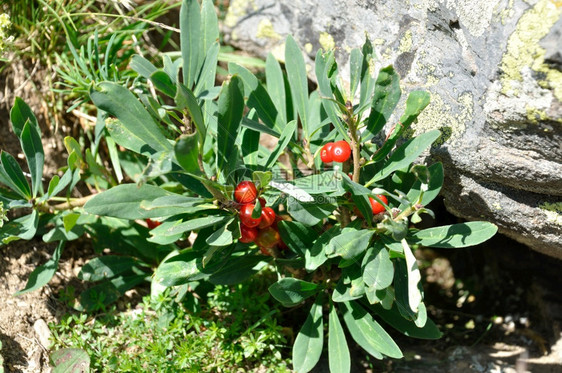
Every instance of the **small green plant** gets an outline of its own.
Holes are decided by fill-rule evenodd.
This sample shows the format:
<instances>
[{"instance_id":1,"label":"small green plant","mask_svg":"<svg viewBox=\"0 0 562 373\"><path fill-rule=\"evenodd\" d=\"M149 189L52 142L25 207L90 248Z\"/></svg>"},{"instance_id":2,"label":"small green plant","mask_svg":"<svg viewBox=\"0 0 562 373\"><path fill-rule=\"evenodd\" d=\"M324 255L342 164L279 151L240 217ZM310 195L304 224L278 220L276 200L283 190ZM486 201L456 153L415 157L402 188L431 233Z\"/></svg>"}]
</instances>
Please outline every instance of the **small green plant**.
<instances>
[{"instance_id":1,"label":"small green plant","mask_svg":"<svg viewBox=\"0 0 562 373\"><path fill-rule=\"evenodd\" d=\"M180 12L181 59L164 53L161 68L139 55L132 56L130 66L139 74L138 83L150 82L156 90L132 89L112 80L91 85L90 99L97 108L96 147L106 141L113 170L104 166L95 147L84 152L76 140L66 139L70 162L62 178L54 177L45 193L42 188L42 151L29 109L17 101L12 113L13 129L21 140L31 175L31 187L14 158L2 153L0 181L12 191L0 190L6 208L31 208L31 214L7 223L0 231L2 242L33 237L40 227L50 229L42 239L61 242L50 262L34 271L26 290L36 289L47 282L54 273L63 243L88 231L98 248L110 248L111 253L89 261L80 272L81 279L99 283L80 296L84 310L103 309L127 290L144 281L151 281L151 299L158 299L170 289L186 297L191 310L198 311L193 286L233 286L270 267L276 271L268 292L285 307L305 307L307 316L293 344L293 366L296 372L311 371L327 348L331 372L349 372L351 365L348 343L352 340L376 359L402 357L402 352L380 322L413 338L437 338L442 334L427 315L419 269L413 253L417 247L459 248L479 244L494 235L498 227L486 222L471 222L418 230L422 214L434 215L426 206L438 195L444 179L441 163L426 165L412 163L442 135L437 129L412 138L404 136L431 99L426 91L410 91L402 115L394 114L402 94L397 73L391 65L373 74L373 50L369 41L350 52L350 86L344 90L333 51L317 51L314 69L319 89L309 93L306 66L299 45L289 35L285 50L286 70L270 55L265 62L265 86L247 69L235 63L228 63L229 79L220 87L215 86L220 47L217 16L211 1L183 0ZM51 205L61 185L71 187L81 180L102 192L60 205ZM244 335L246 356L270 345L258 336ZM272 150L259 144L262 132L279 139ZM217 325L204 325L214 337L227 335L229 331ZM161 340L174 344L174 333L167 333ZM197 345L181 345L180 351L197 349ZM147 219L161 224L145 228ZM187 368L190 360L175 362ZM382 135L383 128L390 127L387 136Z\"/></svg>"},{"instance_id":2,"label":"small green plant","mask_svg":"<svg viewBox=\"0 0 562 373\"><path fill-rule=\"evenodd\" d=\"M253 299L256 295L249 283L231 287L219 286L206 296L208 302L200 305L201 316L191 314L167 292L153 299L146 297L140 309L117 314L114 309L101 316L91 320L86 314L66 316L59 324L50 324L53 335L55 352L77 349L88 353L91 369L100 372L119 372L144 371L148 367L158 367L159 371L176 371L195 372L220 370L225 371L258 371L289 372L288 363L280 352L287 349L286 339L281 328L273 317L280 310L273 308L269 297L260 297L257 302ZM261 288L267 289L257 280L250 284ZM238 317L243 310L244 317Z\"/></svg>"}]
</instances>

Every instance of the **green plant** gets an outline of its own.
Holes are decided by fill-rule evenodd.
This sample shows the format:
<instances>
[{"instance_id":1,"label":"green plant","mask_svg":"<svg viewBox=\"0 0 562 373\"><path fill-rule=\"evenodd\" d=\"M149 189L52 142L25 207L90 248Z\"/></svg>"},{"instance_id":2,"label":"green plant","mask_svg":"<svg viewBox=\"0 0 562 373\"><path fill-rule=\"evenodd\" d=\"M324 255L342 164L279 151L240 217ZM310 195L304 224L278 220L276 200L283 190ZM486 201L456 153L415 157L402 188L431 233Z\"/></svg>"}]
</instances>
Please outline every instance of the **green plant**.
<instances>
[{"instance_id":1,"label":"green plant","mask_svg":"<svg viewBox=\"0 0 562 373\"><path fill-rule=\"evenodd\" d=\"M287 363L280 352L287 349L283 330L272 317L280 312L268 298L251 290L258 289L267 289L267 284L259 277L249 283L233 286L217 286L211 293L198 295L203 299L197 306L200 315L187 313L185 299L183 305L176 300L179 296L168 291L152 299L146 297L141 305L134 310L118 313L113 309L95 318L90 318L86 314L65 316L58 324L50 324L54 342L53 353L72 350L86 352L92 369L99 372L143 371L148 367L158 367L159 371L184 371L189 372L212 371L218 369L225 371L256 371L263 370L281 372L288 372ZM192 284L195 291L201 293L197 284ZM244 318L237 317L243 309Z\"/></svg>"},{"instance_id":2,"label":"green plant","mask_svg":"<svg viewBox=\"0 0 562 373\"><path fill-rule=\"evenodd\" d=\"M86 298L89 309L102 309L124 291L142 281L150 279L153 300L170 289L188 295L194 282L212 285L233 285L247 280L269 265L275 268L277 280L267 289L284 307L305 306L310 311L293 344L293 366L297 372L310 371L317 363L324 347L324 323L328 323L328 351L331 372L350 371L350 356L344 325L355 342L376 359L402 357L402 352L379 321L409 336L419 338L439 338L440 332L428 317L414 251L419 246L450 248L478 245L496 233L497 227L487 222L472 222L419 230L420 214L434 214L426 207L438 194L444 181L442 164L411 165L441 135L437 129L412 138L401 138L430 101L428 92L412 91L406 99L404 111L383 141L376 142L377 136L389 122L402 96L398 76L391 65L372 75L373 50L368 39L361 50L351 50L350 90L343 90L333 51L317 51L314 69L319 89L309 93L303 54L291 36L286 39L286 74L271 54L265 62L266 87L249 70L232 62L228 66L231 77L220 87L215 86L219 48L218 21L211 1L183 0L180 13L181 60L164 53L161 69L139 55L132 56L130 66L156 89L155 95L144 90L131 90L115 82L94 83L89 96L98 110L99 131L114 147L112 162L116 176L124 168L139 170L133 182L103 182L101 175L112 174L90 155L87 169L100 179L93 185L104 191L70 206L73 210L53 215L61 221L61 242L69 238L67 226L78 226L116 253L94 259L83 268L81 278L105 283ZM238 212L235 189L242 180L255 183L259 203L244 204ZM333 160L344 162L326 170L318 156L326 141L348 146ZM247 244L254 232L243 232L246 227L259 226L266 202L279 217L273 225L256 233L256 245ZM15 179L9 174L0 182L22 188L27 180L20 171ZM261 132L279 138L272 151L260 145ZM134 222L156 218L162 224L149 230ZM372 200L380 204L385 210L373 216ZM33 208L36 220L51 205ZM34 207L31 196L23 192L25 207ZM305 165L309 168L307 177L300 173ZM80 151L74 150L74 163L79 157ZM224 331L216 328L212 331L220 336ZM48 281L46 267L40 271ZM128 244L125 248L115 243L123 241Z\"/></svg>"}]
</instances>

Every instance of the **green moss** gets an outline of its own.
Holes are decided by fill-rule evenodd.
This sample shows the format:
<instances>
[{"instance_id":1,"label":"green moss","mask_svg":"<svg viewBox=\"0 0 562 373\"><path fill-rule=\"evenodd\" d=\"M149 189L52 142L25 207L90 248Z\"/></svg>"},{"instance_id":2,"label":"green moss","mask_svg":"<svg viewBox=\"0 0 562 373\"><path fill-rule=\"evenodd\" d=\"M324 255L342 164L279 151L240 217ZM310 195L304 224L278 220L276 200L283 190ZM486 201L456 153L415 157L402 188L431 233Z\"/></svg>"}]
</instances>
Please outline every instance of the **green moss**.
<instances>
[{"instance_id":1,"label":"green moss","mask_svg":"<svg viewBox=\"0 0 562 373\"><path fill-rule=\"evenodd\" d=\"M539 45L539 41L547 34L562 13L562 3L558 1L546 0L540 0L535 6L523 14L519 20L515 30L508 40L507 47L507 51L502 60L501 67L503 74L501 78L502 88L501 92L506 95L513 95L517 96L519 93L512 82L517 81L522 81L523 79L521 72L523 68L529 67L538 72L545 73L546 79L540 84L553 89L556 98L562 102L562 73L553 70L544 63L544 49Z\"/></svg>"},{"instance_id":2,"label":"green moss","mask_svg":"<svg viewBox=\"0 0 562 373\"><path fill-rule=\"evenodd\" d=\"M562 225L562 202L553 203L545 202L541 204L540 203L539 207L546 215L548 221L554 223L558 225Z\"/></svg>"},{"instance_id":3,"label":"green moss","mask_svg":"<svg viewBox=\"0 0 562 373\"><path fill-rule=\"evenodd\" d=\"M330 34L326 32L322 32L319 36L319 43L321 46L325 51L331 50L335 48L335 43L333 38Z\"/></svg>"},{"instance_id":4,"label":"green moss","mask_svg":"<svg viewBox=\"0 0 562 373\"><path fill-rule=\"evenodd\" d=\"M263 18L258 25L258 29L256 35L257 38L263 38L275 40L281 40L282 36L275 31L273 27L273 25L269 19Z\"/></svg>"}]
</instances>

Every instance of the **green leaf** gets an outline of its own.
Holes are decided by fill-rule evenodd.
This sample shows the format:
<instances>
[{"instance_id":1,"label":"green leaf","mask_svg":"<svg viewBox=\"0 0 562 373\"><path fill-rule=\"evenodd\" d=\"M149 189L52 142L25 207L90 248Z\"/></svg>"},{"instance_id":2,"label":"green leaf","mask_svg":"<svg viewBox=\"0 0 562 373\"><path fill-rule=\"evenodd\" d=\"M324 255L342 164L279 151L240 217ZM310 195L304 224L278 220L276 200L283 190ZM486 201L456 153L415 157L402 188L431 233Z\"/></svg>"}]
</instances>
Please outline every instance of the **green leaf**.
<instances>
[{"instance_id":1,"label":"green leaf","mask_svg":"<svg viewBox=\"0 0 562 373\"><path fill-rule=\"evenodd\" d=\"M123 176L119 157L119 153L117 149L116 143L111 136L105 136L105 138L112 166L117 179L118 183L121 183L123 179Z\"/></svg>"},{"instance_id":2,"label":"green leaf","mask_svg":"<svg viewBox=\"0 0 562 373\"><path fill-rule=\"evenodd\" d=\"M81 269L77 277L82 280L87 281L94 282L108 279L126 272L139 265L139 262L135 259L131 257L111 255L107 255L105 256L97 257L87 262Z\"/></svg>"},{"instance_id":3,"label":"green leaf","mask_svg":"<svg viewBox=\"0 0 562 373\"><path fill-rule=\"evenodd\" d=\"M367 120L367 125L366 129L369 133L368 139L369 138L377 134L384 126L394 111L401 97L401 91L399 82L400 78L392 66L387 66L379 71L375 84L375 90L371 105L371 112Z\"/></svg>"},{"instance_id":4,"label":"green leaf","mask_svg":"<svg viewBox=\"0 0 562 373\"><path fill-rule=\"evenodd\" d=\"M311 194L333 193L335 192L340 194L337 195L343 195L345 191L342 186L342 175L332 171L328 171L300 178L293 181L295 186Z\"/></svg>"},{"instance_id":5,"label":"green leaf","mask_svg":"<svg viewBox=\"0 0 562 373\"><path fill-rule=\"evenodd\" d=\"M174 146L174 152L176 160L181 167L188 172L197 174L201 172L200 170L198 158L199 152L198 153L197 139L196 134L192 134L186 135L184 134L179 137Z\"/></svg>"},{"instance_id":6,"label":"green leaf","mask_svg":"<svg viewBox=\"0 0 562 373\"><path fill-rule=\"evenodd\" d=\"M366 285L370 287L373 287L378 290L383 289L391 285L394 277L394 267L387 250L381 241L375 241L374 246L369 249L364 257L362 266L363 270L363 279Z\"/></svg>"},{"instance_id":7,"label":"green leaf","mask_svg":"<svg viewBox=\"0 0 562 373\"><path fill-rule=\"evenodd\" d=\"M60 258L65 242L66 241L60 241L53 254L52 258L43 265L37 267L29 276L29 278L25 288L19 291L14 294L16 296L39 289L48 283L54 275L57 269Z\"/></svg>"},{"instance_id":8,"label":"green leaf","mask_svg":"<svg viewBox=\"0 0 562 373\"><path fill-rule=\"evenodd\" d=\"M164 135L161 129L141 103L137 99L128 89L116 83L108 82L103 82L99 84L100 91L90 91L90 97L96 106L116 117L128 131L146 143L140 150L152 153L162 151L171 151L172 145Z\"/></svg>"},{"instance_id":9,"label":"green leaf","mask_svg":"<svg viewBox=\"0 0 562 373\"><path fill-rule=\"evenodd\" d=\"M218 207L206 199L197 197L191 197L175 194L171 194L151 200L143 200L140 205L140 209L147 212L147 214L150 213L151 217L162 217L183 214L190 214L207 210L217 209Z\"/></svg>"},{"instance_id":10,"label":"green leaf","mask_svg":"<svg viewBox=\"0 0 562 373\"><path fill-rule=\"evenodd\" d=\"M351 366L350 355L344 331L341 325L335 306L332 304L330 308L328 332L329 333L328 344L328 351L330 372L336 373L343 373L350 372Z\"/></svg>"},{"instance_id":11,"label":"green leaf","mask_svg":"<svg viewBox=\"0 0 562 373\"><path fill-rule=\"evenodd\" d=\"M245 96L248 96L247 106L256 110L259 117L266 126L280 132L286 122L281 120L278 112L267 90L263 87L255 76L247 69L236 64L230 63L229 66L229 72L232 74L237 74L242 80L244 84L244 88Z\"/></svg>"},{"instance_id":12,"label":"green leaf","mask_svg":"<svg viewBox=\"0 0 562 373\"><path fill-rule=\"evenodd\" d=\"M246 117L244 117L241 122L242 126L246 127L255 131L262 132L278 138L280 137L280 133L256 121L250 119Z\"/></svg>"},{"instance_id":13,"label":"green leaf","mask_svg":"<svg viewBox=\"0 0 562 373\"><path fill-rule=\"evenodd\" d=\"M244 281L259 271L265 264L263 256L255 255L246 255L242 256L229 258L227 263L222 268L211 275L208 280L213 284L230 285L236 284Z\"/></svg>"},{"instance_id":14,"label":"green leaf","mask_svg":"<svg viewBox=\"0 0 562 373\"><path fill-rule=\"evenodd\" d=\"M363 59L361 69L361 77L360 98L359 107L364 107L367 103L367 102L371 97L375 83L375 79L371 74L371 65L374 64L372 44L367 36L365 42L362 47L362 51Z\"/></svg>"},{"instance_id":15,"label":"green leaf","mask_svg":"<svg viewBox=\"0 0 562 373\"><path fill-rule=\"evenodd\" d=\"M359 49L352 49L350 56L350 92L349 97L354 97L361 77L361 71L363 59L363 55Z\"/></svg>"},{"instance_id":16,"label":"green leaf","mask_svg":"<svg viewBox=\"0 0 562 373\"><path fill-rule=\"evenodd\" d=\"M413 321L402 318L395 304L391 310L386 310L380 305L374 305L373 308L378 316L380 316L383 321L400 332L409 337L423 339L437 339L441 338L442 334L432 320L428 319L424 326L420 328Z\"/></svg>"},{"instance_id":17,"label":"green leaf","mask_svg":"<svg viewBox=\"0 0 562 373\"><path fill-rule=\"evenodd\" d=\"M0 182L9 187L25 199L31 199L31 192L30 187L25 177L21 168L14 157L7 152L1 151L0 158Z\"/></svg>"},{"instance_id":18,"label":"green leaf","mask_svg":"<svg viewBox=\"0 0 562 373\"><path fill-rule=\"evenodd\" d=\"M238 134L241 120L243 115L244 107L243 84L241 80L238 76L233 76L228 84L224 84L218 99L217 152L217 168L225 176L229 174L231 167L234 167L232 156L236 154L236 141Z\"/></svg>"},{"instance_id":19,"label":"green leaf","mask_svg":"<svg viewBox=\"0 0 562 373\"><path fill-rule=\"evenodd\" d=\"M319 223L323 219L327 218L338 206L334 203L325 203L324 201L328 200L327 196L323 195L314 195L314 201L309 203L303 203L294 198L289 197L287 201L287 207L288 211L293 218L302 223L309 226L313 226Z\"/></svg>"},{"instance_id":20,"label":"green leaf","mask_svg":"<svg viewBox=\"0 0 562 373\"><path fill-rule=\"evenodd\" d=\"M421 281L421 274L418 267L416 259L405 239L401 241L404 251L406 264L407 268L408 286L408 303L411 310L416 313L418 312L418 307L422 300L422 296L421 292L418 287Z\"/></svg>"},{"instance_id":21,"label":"green leaf","mask_svg":"<svg viewBox=\"0 0 562 373\"><path fill-rule=\"evenodd\" d=\"M220 46L217 40L210 47L205 56L200 76L198 78L197 84L193 92L200 99L204 99L208 96L208 99L214 99L220 92L220 87L214 87L215 80ZM203 4L203 8L205 8L205 4Z\"/></svg>"},{"instance_id":22,"label":"green leaf","mask_svg":"<svg viewBox=\"0 0 562 373\"><path fill-rule=\"evenodd\" d=\"M311 308L308 316L303 326L296 337L292 352L294 370L298 373L311 371L318 362L322 352L324 338L323 333L322 306L322 297L319 296Z\"/></svg>"},{"instance_id":23,"label":"green leaf","mask_svg":"<svg viewBox=\"0 0 562 373\"><path fill-rule=\"evenodd\" d=\"M419 115L427 106L430 102L430 94L425 91L412 91L409 95L406 102L406 108L404 113L400 119L400 121L405 128L407 128L416 120Z\"/></svg>"},{"instance_id":24,"label":"green leaf","mask_svg":"<svg viewBox=\"0 0 562 373\"><path fill-rule=\"evenodd\" d=\"M438 195L440 191L443 184L444 175L443 172L443 168L442 163L438 162L428 167L429 175L429 184L427 185L427 189L423 194L421 204L425 206L435 199ZM417 201L418 198L421 192L421 188L422 184L420 180L416 180L416 181L412 186L407 196L410 201ZM405 207L407 206L401 206L401 209Z\"/></svg>"},{"instance_id":25,"label":"green leaf","mask_svg":"<svg viewBox=\"0 0 562 373\"><path fill-rule=\"evenodd\" d=\"M121 218L126 219L142 219L156 217L160 216L149 210L142 209L140 204L144 201L150 201L160 197L170 196L174 194L161 188L152 185L146 184L139 186L135 184L122 184L96 195L87 202L84 206L85 211L91 214Z\"/></svg>"},{"instance_id":26,"label":"green leaf","mask_svg":"<svg viewBox=\"0 0 562 373\"><path fill-rule=\"evenodd\" d=\"M181 53L183 61L183 83L186 87L191 89L196 79L199 72L200 62L203 56L200 52L201 34L201 20L200 7L197 0L183 0L180 10L180 37Z\"/></svg>"},{"instance_id":27,"label":"green leaf","mask_svg":"<svg viewBox=\"0 0 562 373\"><path fill-rule=\"evenodd\" d=\"M34 114L29 106L24 102L22 98L16 97L12 108L10 112L10 119L12 124L12 128L17 137L21 139L21 133L23 129L26 122L29 121L32 126L36 129L37 133L41 133L37 120Z\"/></svg>"},{"instance_id":28,"label":"green leaf","mask_svg":"<svg viewBox=\"0 0 562 373\"><path fill-rule=\"evenodd\" d=\"M150 79L156 88L168 96L174 98L176 95L176 86L171 79L167 73L162 70L156 70L150 75Z\"/></svg>"},{"instance_id":29,"label":"green leaf","mask_svg":"<svg viewBox=\"0 0 562 373\"><path fill-rule=\"evenodd\" d=\"M257 189L262 189L267 187L272 179L273 179L273 175L271 171L254 171L252 174L252 179Z\"/></svg>"},{"instance_id":30,"label":"green leaf","mask_svg":"<svg viewBox=\"0 0 562 373\"><path fill-rule=\"evenodd\" d=\"M36 197L42 186L41 181L43 175L44 155L43 146L42 146L40 134L37 130L35 125L28 121L24 126L21 135L21 145L27 161L31 176L32 186L32 196Z\"/></svg>"},{"instance_id":31,"label":"green leaf","mask_svg":"<svg viewBox=\"0 0 562 373\"><path fill-rule=\"evenodd\" d=\"M50 354L49 358L51 363L54 367L52 371L54 373L81 373L90 371L90 358L87 352L81 349L75 348L63 348Z\"/></svg>"},{"instance_id":32,"label":"green leaf","mask_svg":"<svg viewBox=\"0 0 562 373\"><path fill-rule=\"evenodd\" d=\"M227 220L225 224L217 229L216 231L207 238L206 243L211 246L219 246L221 247L231 245L233 241L233 232L229 228L233 229L230 225L235 219Z\"/></svg>"},{"instance_id":33,"label":"green leaf","mask_svg":"<svg viewBox=\"0 0 562 373\"><path fill-rule=\"evenodd\" d=\"M365 293L365 286L361 274L360 268L353 262L352 265L348 266L342 271L342 275L336 286L332 295L332 300L335 302L345 302L363 297Z\"/></svg>"},{"instance_id":34,"label":"green leaf","mask_svg":"<svg viewBox=\"0 0 562 373\"><path fill-rule=\"evenodd\" d=\"M219 40L219 27L218 20L213 1L211 0L203 0L201 8L201 27L200 31L202 51L204 54L208 54L209 49Z\"/></svg>"},{"instance_id":35,"label":"green leaf","mask_svg":"<svg viewBox=\"0 0 562 373\"><path fill-rule=\"evenodd\" d=\"M150 234L156 236L175 236L181 233L197 230L209 227L217 224L222 223L230 219L229 216L209 216L205 217L193 219L183 222L180 221L171 227L169 227L162 225L151 230Z\"/></svg>"},{"instance_id":36,"label":"green leaf","mask_svg":"<svg viewBox=\"0 0 562 373\"><path fill-rule=\"evenodd\" d=\"M481 222L477 221L425 229L414 233L408 239L409 242L429 247L450 248L460 248L477 245L493 237L497 231L497 226L488 222Z\"/></svg>"},{"instance_id":37,"label":"green leaf","mask_svg":"<svg viewBox=\"0 0 562 373\"><path fill-rule=\"evenodd\" d=\"M175 101L177 105L179 110L187 109L191 121L195 124L199 138L200 150L203 149L203 144L204 144L207 131L201 107L192 91L183 84L178 84L178 88L176 94Z\"/></svg>"},{"instance_id":38,"label":"green leaf","mask_svg":"<svg viewBox=\"0 0 562 373\"><path fill-rule=\"evenodd\" d=\"M106 128L111 138L114 142L127 149L139 154L142 154L148 157L156 151L147 146L145 142L139 137L125 126L124 126L122 122L116 119L114 120L111 119L106 121ZM69 158L70 161L70 155Z\"/></svg>"},{"instance_id":39,"label":"green leaf","mask_svg":"<svg viewBox=\"0 0 562 373\"><path fill-rule=\"evenodd\" d=\"M386 355L393 358L402 358L403 355L399 348L390 336L386 332L372 317L366 310L355 301L342 303L345 309L343 313L344 320L353 339L366 351L374 357L378 359L382 359L382 354Z\"/></svg>"},{"instance_id":40,"label":"green leaf","mask_svg":"<svg viewBox=\"0 0 562 373\"><path fill-rule=\"evenodd\" d=\"M340 256L344 259L354 259L360 255L369 247L370 241L375 231L365 229L355 230L351 229L345 233L345 231L334 237L332 239L329 244L330 248L326 250L329 257Z\"/></svg>"},{"instance_id":41,"label":"green leaf","mask_svg":"<svg viewBox=\"0 0 562 373\"><path fill-rule=\"evenodd\" d=\"M29 240L34 237L37 231L39 219L39 215L37 210L32 210L32 212L28 215L12 220L5 224L0 229L0 238L3 244L7 244L18 239Z\"/></svg>"},{"instance_id":42,"label":"green leaf","mask_svg":"<svg viewBox=\"0 0 562 373\"><path fill-rule=\"evenodd\" d=\"M393 153L385 163L381 170L375 174L371 180L365 184L366 187L374 183L387 177L395 171L406 167L419 157L425 149L426 150L441 134L439 130L432 130L409 140L396 150Z\"/></svg>"},{"instance_id":43,"label":"green leaf","mask_svg":"<svg viewBox=\"0 0 562 373\"><path fill-rule=\"evenodd\" d=\"M316 234L314 230L298 222L280 221L278 224L279 232L284 243L292 250L296 253L304 255L303 252L309 248L314 240Z\"/></svg>"},{"instance_id":44,"label":"green leaf","mask_svg":"<svg viewBox=\"0 0 562 373\"><path fill-rule=\"evenodd\" d=\"M280 138L275 148L270 155L264 165L265 169L271 169L275 164L282 153L287 147L292 138L294 133L297 128L297 121L290 121L283 129Z\"/></svg>"},{"instance_id":45,"label":"green leaf","mask_svg":"<svg viewBox=\"0 0 562 373\"><path fill-rule=\"evenodd\" d=\"M325 54L322 53L322 50L318 50L315 61L315 72L317 77L319 90L324 99L323 99L322 103L325 110L332 123L344 140L349 142L350 139L346 129L338 115L336 104L332 101L333 95L330 80L328 75L332 69L336 64L333 51L330 51Z\"/></svg>"},{"instance_id":46,"label":"green leaf","mask_svg":"<svg viewBox=\"0 0 562 373\"><path fill-rule=\"evenodd\" d=\"M318 285L316 284L293 278L283 278L269 287L269 293L285 307L291 307L300 303L309 297L317 293L320 289Z\"/></svg>"},{"instance_id":47,"label":"green leaf","mask_svg":"<svg viewBox=\"0 0 562 373\"><path fill-rule=\"evenodd\" d=\"M362 215L366 218L367 222L370 227L372 219L371 218L373 214L372 207L369 198L371 194L371 190L359 184L352 181L348 176L349 175L342 174L342 184L345 190L351 193L352 200Z\"/></svg>"},{"instance_id":48,"label":"green leaf","mask_svg":"<svg viewBox=\"0 0 562 373\"><path fill-rule=\"evenodd\" d=\"M283 182L271 181L270 186L296 199L301 202L313 202L314 198L310 194L304 190L292 184Z\"/></svg>"},{"instance_id":49,"label":"green leaf","mask_svg":"<svg viewBox=\"0 0 562 373\"><path fill-rule=\"evenodd\" d=\"M394 147L396 143L401 137L406 129L409 128L421 112L429 103L430 98L429 93L422 91L411 91L406 101L406 109L404 115L401 117L399 122L392 128L390 133L382 146L375 154L372 159L375 162L384 158Z\"/></svg>"},{"instance_id":50,"label":"green leaf","mask_svg":"<svg viewBox=\"0 0 562 373\"><path fill-rule=\"evenodd\" d=\"M328 258L326 254L326 248L331 240L340 230L338 225L332 227L315 240L310 250L305 250L304 254L305 260L305 269L310 272L315 270L325 263Z\"/></svg>"},{"instance_id":51,"label":"green leaf","mask_svg":"<svg viewBox=\"0 0 562 373\"><path fill-rule=\"evenodd\" d=\"M302 52L291 35L289 35L286 40L285 49L285 61L290 61L290 63L286 64L286 68L289 84L291 88L291 93L293 97L295 106L299 115L302 125L304 134L304 138L308 139L310 135L308 125L308 81L306 71L306 67L302 53Z\"/></svg>"},{"instance_id":52,"label":"green leaf","mask_svg":"<svg viewBox=\"0 0 562 373\"><path fill-rule=\"evenodd\" d=\"M134 55L131 59L130 63L130 67L140 75L146 79L150 79L150 77L157 69L152 63L142 56L138 55Z\"/></svg>"},{"instance_id":53,"label":"green leaf","mask_svg":"<svg viewBox=\"0 0 562 373\"><path fill-rule=\"evenodd\" d=\"M267 91L273 93L271 100L274 104L277 110L278 115L277 118L281 123L287 123L286 108L286 104L285 83L280 65L276 58L270 53L268 53L265 70L267 86Z\"/></svg>"}]
</instances>

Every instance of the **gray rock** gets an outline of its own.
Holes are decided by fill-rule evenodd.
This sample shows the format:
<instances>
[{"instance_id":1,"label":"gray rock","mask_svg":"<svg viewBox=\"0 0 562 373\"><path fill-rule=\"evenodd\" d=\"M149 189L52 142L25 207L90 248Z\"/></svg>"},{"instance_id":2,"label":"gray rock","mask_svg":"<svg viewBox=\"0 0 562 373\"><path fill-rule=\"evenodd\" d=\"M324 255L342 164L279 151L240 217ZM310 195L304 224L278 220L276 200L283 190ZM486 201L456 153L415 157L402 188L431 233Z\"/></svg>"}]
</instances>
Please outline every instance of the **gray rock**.
<instances>
[{"instance_id":1,"label":"gray rock","mask_svg":"<svg viewBox=\"0 0 562 373\"><path fill-rule=\"evenodd\" d=\"M268 52L283 60L284 37L291 33L302 46L310 63L317 49L336 47L341 71L348 71L347 62L350 48L361 47L367 34L378 53L377 69L393 63L401 76L403 92L423 88L432 94L432 101L413 128L416 134L437 128L447 135L445 140L431 152L432 159L444 161L446 181L442 192L448 209L458 216L469 219L484 219L496 223L502 232L543 253L562 259L562 91L561 52L562 6L555 1L487 0L466 1L420 0L376 1L370 0L342 0L336 1L232 0L229 13L225 21L228 41L244 49L263 56Z\"/></svg>"}]
</instances>

